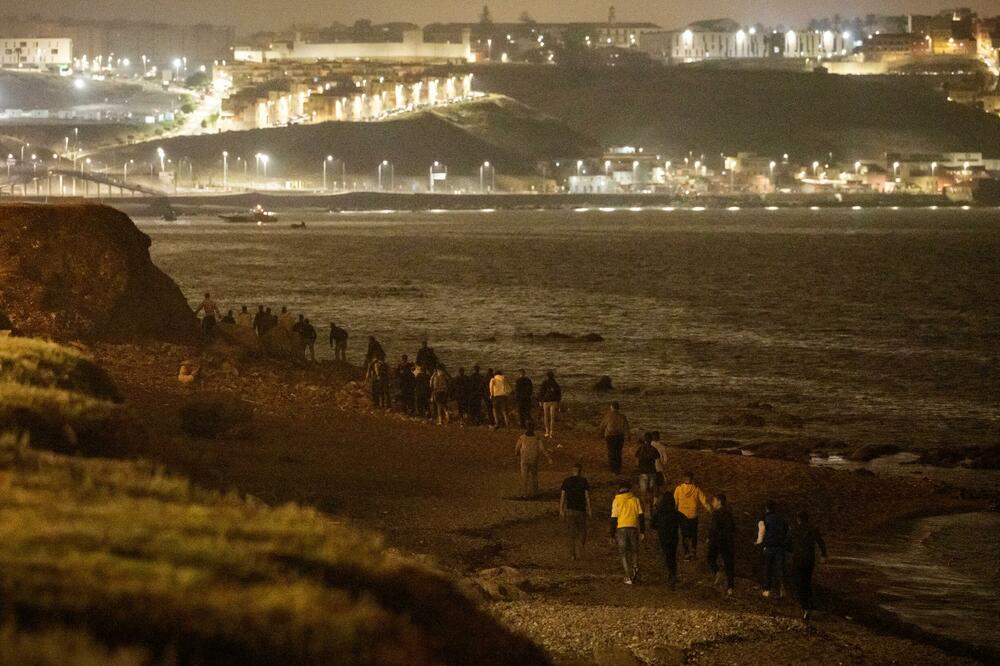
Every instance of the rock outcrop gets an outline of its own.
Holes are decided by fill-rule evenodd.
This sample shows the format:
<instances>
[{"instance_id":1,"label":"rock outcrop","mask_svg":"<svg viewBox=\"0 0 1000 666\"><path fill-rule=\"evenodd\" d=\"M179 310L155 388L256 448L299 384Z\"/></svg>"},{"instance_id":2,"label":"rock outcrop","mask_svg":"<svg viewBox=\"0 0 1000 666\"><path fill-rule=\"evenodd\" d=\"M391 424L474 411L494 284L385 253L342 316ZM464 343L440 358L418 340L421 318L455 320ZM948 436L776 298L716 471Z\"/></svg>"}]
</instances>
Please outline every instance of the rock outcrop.
<instances>
[{"instance_id":1,"label":"rock outcrop","mask_svg":"<svg viewBox=\"0 0 1000 666\"><path fill-rule=\"evenodd\" d=\"M190 341L196 329L196 319L178 286L152 263L149 253L150 239L124 214L106 206L85 204L37 205L12 203L0 205L0 311L5 312L20 334L63 340L115 340L152 339L176 342Z\"/></svg>"}]
</instances>

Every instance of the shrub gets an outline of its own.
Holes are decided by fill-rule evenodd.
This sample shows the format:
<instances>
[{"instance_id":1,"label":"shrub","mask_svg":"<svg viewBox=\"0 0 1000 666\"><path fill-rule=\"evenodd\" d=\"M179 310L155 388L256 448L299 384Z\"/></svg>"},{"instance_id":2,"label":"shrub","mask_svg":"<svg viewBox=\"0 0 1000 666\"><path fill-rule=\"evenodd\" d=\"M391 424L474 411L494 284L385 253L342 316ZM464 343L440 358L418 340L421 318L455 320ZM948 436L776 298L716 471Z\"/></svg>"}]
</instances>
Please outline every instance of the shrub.
<instances>
[{"instance_id":1,"label":"shrub","mask_svg":"<svg viewBox=\"0 0 1000 666\"><path fill-rule=\"evenodd\" d=\"M101 400L121 402L121 396L116 385L100 367L84 354L68 347L36 339L8 337L0 339L0 383L13 383L43 388L53 388L76 392Z\"/></svg>"}]
</instances>

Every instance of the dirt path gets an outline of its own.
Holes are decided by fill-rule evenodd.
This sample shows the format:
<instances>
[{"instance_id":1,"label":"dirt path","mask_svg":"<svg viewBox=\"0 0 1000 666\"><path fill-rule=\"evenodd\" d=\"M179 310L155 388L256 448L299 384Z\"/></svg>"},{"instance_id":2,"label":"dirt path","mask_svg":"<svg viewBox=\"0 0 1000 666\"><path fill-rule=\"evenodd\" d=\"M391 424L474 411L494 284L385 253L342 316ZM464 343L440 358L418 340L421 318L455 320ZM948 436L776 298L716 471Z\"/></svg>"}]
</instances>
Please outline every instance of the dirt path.
<instances>
[{"instance_id":1,"label":"dirt path","mask_svg":"<svg viewBox=\"0 0 1000 666\"><path fill-rule=\"evenodd\" d=\"M601 443L594 437L566 432L557 438L553 466L542 466L540 499L521 501L513 451L517 432L458 426L443 427L369 413L335 403L331 375L263 366L211 384L208 388L241 396L256 406L252 438L200 440L182 434L176 410L190 394L175 382L177 364L186 351L170 347L154 350L118 346L97 348L96 354L120 383L133 408L145 418L152 437L140 454L188 476L197 484L249 493L269 503L300 502L384 534L389 545L433 558L438 565L462 575L490 566L510 565L528 576L529 597L495 607L502 618L565 660L589 658L606 644L627 646L644 659L674 664L682 657L689 663L960 663L924 643L877 633L831 612L819 613L811 627L803 627L791 602L761 599L752 580L755 562L749 545L739 553L737 594L729 599L713 586L702 562L681 562L681 583L674 593L666 589L654 538L644 543L641 556L643 585L622 586L615 553L607 540L607 517L615 479L605 468ZM725 491L731 499L743 542L749 544L759 505L770 496L789 508L807 507L832 538L872 533L899 517L968 506L956 497L936 495L922 481L885 480L839 471L814 469L798 464L677 450L668 462L668 479L692 469L707 492ZM592 484L595 513L587 556L575 564L567 557L564 534L557 516L557 489L575 461L581 461ZM820 568L817 582L825 589L845 586ZM821 605L831 596L823 591Z\"/></svg>"}]
</instances>

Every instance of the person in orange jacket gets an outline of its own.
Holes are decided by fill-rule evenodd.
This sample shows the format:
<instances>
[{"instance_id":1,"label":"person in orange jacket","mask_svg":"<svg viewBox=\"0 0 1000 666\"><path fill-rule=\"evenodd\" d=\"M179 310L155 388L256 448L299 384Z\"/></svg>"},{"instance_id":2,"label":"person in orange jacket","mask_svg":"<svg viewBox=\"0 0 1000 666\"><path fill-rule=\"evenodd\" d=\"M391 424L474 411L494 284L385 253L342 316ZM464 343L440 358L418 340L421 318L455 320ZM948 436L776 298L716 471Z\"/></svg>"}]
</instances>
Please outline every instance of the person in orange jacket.
<instances>
[{"instance_id":1,"label":"person in orange jacket","mask_svg":"<svg viewBox=\"0 0 1000 666\"><path fill-rule=\"evenodd\" d=\"M710 512L710 507L706 497L702 490L694 484L693 472L686 472L683 478L683 482L675 488L673 496L678 510L682 515L681 527L682 543L686 561L696 558L698 538L698 524L699 508Z\"/></svg>"}]
</instances>

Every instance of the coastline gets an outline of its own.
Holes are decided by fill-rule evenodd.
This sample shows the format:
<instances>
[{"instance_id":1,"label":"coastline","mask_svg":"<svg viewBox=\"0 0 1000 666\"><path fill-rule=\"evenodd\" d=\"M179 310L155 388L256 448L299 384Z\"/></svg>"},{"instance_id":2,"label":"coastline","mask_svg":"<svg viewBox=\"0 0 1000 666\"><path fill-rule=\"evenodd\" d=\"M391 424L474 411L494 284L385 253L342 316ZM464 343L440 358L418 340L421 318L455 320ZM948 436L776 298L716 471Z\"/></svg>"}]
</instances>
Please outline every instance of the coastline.
<instances>
[{"instance_id":1,"label":"coastline","mask_svg":"<svg viewBox=\"0 0 1000 666\"><path fill-rule=\"evenodd\" d=\"M151 437L148 447L132 454L157 461L209 487L238 490L274 504L295 500L384 533L392 546L428 557L460 579L486 567L512 566L528 577L527 595L495 606L501 617L527 616L556 608L578 613L585 624L624 608L684 608L705 611L714 631L695 635L682 647L690 663L699 663L736 641L766 641L780 631L793 652L818 634L863 633L864 650L915 651L925 663L942 663L935 650L957 657L989 660L993 653L920 630L879 609L865 589L821 569L822 610L811 628L781 624L796 617L791 603L762 604L752 582L754 562L750 547L738 556L739 593L734 601L722 600L706 581L700 567L682 563L682 577L690 581L676 593L665 594L654 570L648 583L625 595L614 572L616 559L602 543L604 505L615 479L603 470L601 444L585 430L564 427L557 437L556 467L543 469L541 501L526 501L515 498L516 476L511 455L515 432L458 426L440 428L405 417L375 413L354 401L359 392L347 384L358 370L329 362L305 369L258 361L241 362L238 375L213 374L204 390L241 397L254 407L254 433L247 438L196 441L179 432L174 411L190 394L176 383L176 364L197 349L152 345L95 345L92 351L120 384L133 408L148 414ZM675 449L668 477L693 468L708 492L725 491L733 498L742 533L749 532L755 506L771 494L790 507L806 506L823 521L833 551L846 539L875 535L916 516L989 509L987 503L944 494L921 480L878 478L841 470L824 470L797 463ZM595 490L595 552L578 567L562 558L562 534L556 518L553 490L574 460L582 460ZM732 613L775 619L748 638L729 626L743 627ZM658 554L648 541L642 556L652 569L658 567ZM873 510L860 518L850 515L850 505L860 502ZM543 631L534 637L549 649L555 648L554 638ZM462 504L466 514L454 516L454 501Z\"/></svg>"}]
</instances>

